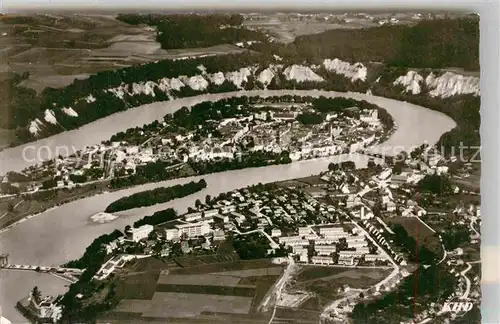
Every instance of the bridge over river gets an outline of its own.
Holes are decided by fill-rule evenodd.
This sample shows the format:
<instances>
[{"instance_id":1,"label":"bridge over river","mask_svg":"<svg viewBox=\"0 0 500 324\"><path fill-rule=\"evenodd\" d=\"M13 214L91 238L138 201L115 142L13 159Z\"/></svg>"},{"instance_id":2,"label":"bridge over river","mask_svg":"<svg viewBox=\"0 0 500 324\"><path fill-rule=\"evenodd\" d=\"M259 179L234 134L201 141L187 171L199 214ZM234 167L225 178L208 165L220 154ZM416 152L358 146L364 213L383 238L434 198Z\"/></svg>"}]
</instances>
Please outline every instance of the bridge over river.
<instances>
[{"instance_id":1,"label":"bridge over river","mask_svg":"<svg viewBox=\"0 0 500 324\"><path fill-rule=\"evenodd\" d=\"M72 268L60 267L54 267L39 265L15 264L9 264L8 261L9 254L2 254L0 257L0 270L23 270L40 272L45 273L69 274L72 275L82 275L85 269Z\"/></svg>"}]
</instances>

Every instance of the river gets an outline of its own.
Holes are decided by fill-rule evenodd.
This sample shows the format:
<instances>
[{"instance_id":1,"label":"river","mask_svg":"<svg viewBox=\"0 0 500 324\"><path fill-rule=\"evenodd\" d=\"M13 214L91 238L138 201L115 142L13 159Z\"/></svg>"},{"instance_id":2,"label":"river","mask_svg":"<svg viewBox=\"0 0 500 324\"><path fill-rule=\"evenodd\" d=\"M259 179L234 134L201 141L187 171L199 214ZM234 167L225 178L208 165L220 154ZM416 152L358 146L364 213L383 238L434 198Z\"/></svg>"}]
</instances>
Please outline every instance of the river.
<instances>
[{"instance_id":1,"label":"river","mask_svg":"<svg viewBox=\"0 0 500 324\"><path fill-rule=\"evenodd\" d=\"M403 146L407 149L414 145L419 145L426 141L430 143L436 142L442 134L455 126L455 122L447 116L441 113L412 104L391 99L357 93L345 93L329 91L309 90L253 90L213 94L208 94L149 104L134 108L105 117L76 129L58 134L53 136L12 148L6 149L0 152L0 174L4 174L9 171L19 171L29 166L40 162L48 157L52 158L67 153L73 153L87 146L93 145L109 139L112 135L132 127L141 126L158 119L162 119L165 114L174 112L184 106L189 107L204 101L211 101L240 96L279 96L288 95L307 96L344 97L367 101L384 108L392 115L399 128L385 144L389 147L396 147Z\"/></svg>"},{"instance_id":2,"label":"river","mask_svg":"<svg viewBox=\"0 0 500 324\"><path fill-rule=\"evenodd\" d=\"M18 225L0 234L0 253L10 253L9 263L37 264L50 266L57 265L79 257L94 238L117 228L121 230L136 220L157 210L171 207L183 213L198 198L203 200L206 195L216 196L220 193L262 182L263 183L313 175L325 170L330 162L338 160L354 160L358 166L366 165L368 157L357 154L295 162L291 164L239 170L143 185L123 190L94 196L75 201L47 211ZM104 118L75 130L65 132L43 140L6 150L0 153L1 166L0 174L10 170L19 170L37 162L24 159L22 153L23 149L30 146L35 150L45 145L53 149L58 145L72 145L77 150L107 139L112 135L127 128L145 124L159 118L183 106L188 106L204 101L244 95L255 96L291 95L314 96L324 95L329 97L342 96L371 102L385 108L393 117L398 128L385 143L374 148L391 147L397 152L425 142L434 144L442 134L455 126L453 120L443 114L418 106L389 99L361 94L317 91L285 90L277 91L247 91L219 94L211 94L171 101L155 103L135 108ZM207 188L193 195L163 204L121 212L119 218L112 222L103 224L94 224L89 221L89 217L103 210L110 202L129 194L162 186L168 186L193 180L203 178L207 181ZM20 271L0 271L0 304L3 310L3 315L15 323L27 322L12 306L29 292L35 284L43 288L47 285L46 280L50 281L51 291L58 292L63 291L67 282L56 280L48 275L35 275Z\"/></svg>"}]
</instances>

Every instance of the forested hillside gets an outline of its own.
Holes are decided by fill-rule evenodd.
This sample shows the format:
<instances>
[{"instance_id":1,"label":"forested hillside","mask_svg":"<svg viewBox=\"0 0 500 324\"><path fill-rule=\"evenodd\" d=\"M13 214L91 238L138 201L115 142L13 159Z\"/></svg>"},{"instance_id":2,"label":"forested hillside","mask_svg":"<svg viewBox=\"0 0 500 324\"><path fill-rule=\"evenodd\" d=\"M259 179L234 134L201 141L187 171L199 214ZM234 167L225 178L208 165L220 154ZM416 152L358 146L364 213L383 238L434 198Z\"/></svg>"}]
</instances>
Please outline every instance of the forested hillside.
<instances>
[{"instance_id":1,"label":"forested hillside","mask_svg":"<svg viewBox=\"0 0 500 324\"><path fill-rule=\"evenodd\" d=\"M297 37L294 42L286 46L281 46L277 44L254 44L252 49L269 52L292 58L299 58L311 61L321 60L327 57L333 57L352 62L380 62L391 65L416 68L420 67L433 68L460 67L469 70L479 70L479 18L472 17L468 19L457 19L425 20L414 26L389 26L352 30L341 29L331 30L318 34Z\"/></svg>"},{"instance_id":2,"label":"forested hillside","mask_svg":"<svg viewBox=\"0 0 500 324\"><path fill-rule=\"evenodd\" d=\"M119 14L117 19L130 24L145 24L157 27L157 40L164 49L194 48L201 47L207 47L227 43L232 44L244 41L265 41L266 37L257 31L249 30L241 26L244 18L239 14L210 14L204 15L198 14L178 15L180 14L168 15L150 14L146 15L136 14Z\"/></svg>"},{"instance_id":3,"label":"forested hillside","mask_svg":"<svg viewBox=\"0 0 500 324\"><path fill-rule=\"evenodd\" d=\"M76 80L70 85L62 89L47 88L39 95L18 85L21 75L2 84L2 103L0 107L1 127L16 130L17 144L78 127L111 114L147 103L209 92L223 92L245 89L263 88L261 73L266 72L267 88L272 89L294 88L365 92L369 90L374 94L414 103L446 113L458 123L457 128L443 138L443 143L450 145L461 141L472 144L479 144L479 110L480 98L474 94L460 94L455 88L461 86L460 76L452 81L443 78L440 84L452 87L449 96L432 95L424 79L432 72L437 78L444 73L437 68L451 66L477 70L479 63L479 29L478 18L423 21L413 27L399 26L387 26L356 30L332 30L321 34L298 37L294 43L287 45L272 44L263 42L254 46L262 52L246 52L242 54L218 56L184 60L167 60L98 73L84 80ZM196 15L180 16L168 16L169 21L165 23L165 16L153 16L123 15L120 19L132 23L165 24L171 27L184 24L191 26L201 23L200 16L212 22L206 26L240 24L242 19L237 15L205 16ZM423 77L419 82L421 91L414 93L394 84L396 79L419 67L427 69L417 69ZM292 64L302 64L324 82L289 79L283 71ZM349 80L345 73L352 70L367 67L367 74L365 79ZM345 60L337 70L330 70L321 64L324 60L338 58ZM176 89L169 83L162 89L159 80L169 78L181 80L182 87ZM119 87L123 95L107 91ZM383 62L387 64L374 64L369 62ZM265 71L272 65L275 70ZM284 56L278 60L275 54ZM33 125L37 132L30 131Z\"/></svg>"}]
</instances>

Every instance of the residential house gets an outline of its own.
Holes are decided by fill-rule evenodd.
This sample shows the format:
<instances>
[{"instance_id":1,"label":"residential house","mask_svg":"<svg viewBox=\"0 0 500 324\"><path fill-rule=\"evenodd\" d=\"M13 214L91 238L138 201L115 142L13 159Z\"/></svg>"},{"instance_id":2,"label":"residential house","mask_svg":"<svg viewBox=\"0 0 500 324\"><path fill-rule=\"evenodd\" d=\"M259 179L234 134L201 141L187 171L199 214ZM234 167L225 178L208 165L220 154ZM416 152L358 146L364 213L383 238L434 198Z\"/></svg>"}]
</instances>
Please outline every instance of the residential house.
<instances>
[{"instance_id":1,"label":"residential house","mask_svg":"<svg viewBox=\"0 0 500 324\"><path fill-rule=\"evenodd\" d=\"M328 256L313 256L311 261L312 261L313 264L330 265L334 264L332 257Z\"/></svg>"},{"instance_id":2,"label":"residential house","mask_svg":"<svg viewBox=\"0 0 500 324\"><path fill-rule=\"evenodd\" d=\"M271 236L274 237L281 237L282 233L280 229L272 229L271 232Z\"/></svg>"},{"instance_id":3,"label":"residential house","mask_svg":"<svg viewBox=\"0 0 500 324\"><path fill-rule=\"evenodd\" d=\"M335 252L336 252L337 248L336 245L317 245L316 247L315 245L315 250L318 254L319 255L330 255Z\"/></svg>"}]
</instances>

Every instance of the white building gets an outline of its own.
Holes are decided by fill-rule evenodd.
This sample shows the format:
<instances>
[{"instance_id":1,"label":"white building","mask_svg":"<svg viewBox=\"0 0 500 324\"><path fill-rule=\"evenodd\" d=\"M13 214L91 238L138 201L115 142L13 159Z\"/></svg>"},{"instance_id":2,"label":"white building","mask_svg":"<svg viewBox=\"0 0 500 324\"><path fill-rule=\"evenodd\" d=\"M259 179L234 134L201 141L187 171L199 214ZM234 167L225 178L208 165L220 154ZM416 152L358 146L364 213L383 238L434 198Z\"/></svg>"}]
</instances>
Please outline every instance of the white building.
<instances>
[{"instance_id":1,"label":"white building","mask_svg":"<svg viewBox=\"0 0 500 324\"><path fill-rule=\"evenodd\" d=\"M369 243L365 240L361 241L352 241L347 243L349 248L354 248L358 249L364 247L366 247L368 244Z\"/></svg>"},{"instance_id":2,"label":"white building","mask_svg":"<svg viewBox=\"0 0 500 324\"><path fill-rule=\"evenodd\" d=\"M201 221L203 222L189 223L185 224L175 225L175 228L166 230L166 240L174 240L178 239L184 235L185 235L189 238L203 236L211 232L210 226L207 222Z\"/></svg>"},{"instance_id":3,"label":"white building","mask_svg":"<svg viewBox=\"0 0 500 324\"><path fill-rule=\"evenodd\" d=\"M186 222L191 222L198 221L202 219L202 212L195 212L193 213L185 214L183 217Z\"/></svg>"},{"instance_id":4,"label":"white building","mask_svg":"<svg viewBox=\"0 0 500 324\"><path fill-rule=\"evenodd\" d=\"M345 238L346 242L350 247L356 245L364 243L366 244L367 242L365 237L364 236L354 235L355 236L350 236ZM361 246L365 246L363 245L358 245Z\"/></svg>"},{"instance_id":5,"label":"white building","mask_svg":"<svg viewBox=\"0 0 500 324\"><path fill-rule=\"evenodd\" d=\"M310 233L310 229L307 227L299 227L298 230L298 235L302 237L308 235Z\"/></svg>"},{"instance_id":6,"label":"white building","mask_svg":"<svg viewBox=\"0 0 500 324\"><path fill-rule=\"evenodd\" d=\"M386 209L388 212L392 212L396 210L396 204L392 201L388 201L386 205Z\"/></svg>"},{"instance_id":7,"label":"white building","mask_svg":"<svg viewBox=\"0 0 500 324\"><path fill-rule=\"evenodd\" d=\"M99 280L103 280L105 279L118 268L122 268L127 262L135 258L135 256L131 255L118 255L108 261L102 265L100 269L94 277L95 279Z\"/></svg>"},{"instance_id":8,"label":"white building","mask_svg":"<svg viewBox=\"0 0 500 324\"><path fill-rule=\"evenodd\" d=\"M294 249L294 253L299 256L299 261L305 263L309 262L308 261L308 252L306 248L302 247L297 247Z\"/></svg>"},{"instance_id":9,"label":"white building","mask_svg":"<svg viewBox=\"0 0 500 324\"><path fill-rule=\"evenodd\" d=\"M384 255L380 254L365 254L364 259L365 257L365 261L372 262L379 260L385 260L388 258Z\"/></svg>"},{"instance_id":10,"label":"white building","mask_svg":"<svg viewBox=\"0 0 500 324\"><path fill-rule=\"evenodd\" d=\"M206 210L203 212L205 217L210 217L215 216L219 214L219 210L217 209L212 209L210 210Z\"/></svg>"},{"instance_id":11,"label":"white building","mask_svg":"<svg viewBox=\"0 0 500 324\"><path fill-rule=\"evenodd\" d=\"M281 237L282 233L280 229L272 229L271 232L271 236L274 237Z\"/></svg>"},{"instance_id":12,"label":"white building","mask_svg":"<svg viewBox=\"0 0 500 324\"><path fill-rule=\"evenodd\" d=\"M228 213L236 211L237 207L236 205L226 205L228 206L224 206L219 209L221 209L221 213L225 214Z\"/></svg>"},{"instance_id":13,"label":"white building","mask_svg":"<svg viewBox=\"0 0 500 324\"><path fill-rule=\"evenodd\" d=\"M377 109L374 109L369 112L365 114L361 114L360 116L360 120L374 126L379 124L378 111Z\"/></svg>"},{"instance_id":14,"label":"white building","mask_svg":"<svg viewBox=\"0 0 500 324\"><path fill-rule=\"evenodd\" d=\"M137 242L143 239L148 237L148 236L154 229L155 228L151 225L147 224L138 228L134 228L130 229L129 234L130 234L133 241Z\"/></svg>"},{"instance_id":15,"label":"white building","mask_svg":"<svg viewBox=\"0 0 500 324\"><path fill-rule=\"evenodd\" d=\"M312 263L315 264L331 265L334 264L332 257L328 256L313 256L312 259Z\"/></svg>"},{"instance_id":16,"label":"white building","mask_svg":"<svg viewBox=\"0 0 500 324\"><path fill-rule=\"evenodd\" d=\"M345 233L343 228L341 227L320 227L319 229L319 233L324 236L326 237L330 237L340 235Z\"/></svg>"},{"instance_id":17,"label":"white building","mask_svg":"<svg viewBox=\"0 0 500 324\"><path fill-rule=\"evenodd\" d=\"M336 251L336 246L334 245L317 245L319 246L315 246L315 250L318 254L319 255L330 255Z\"/></svg>"},{"instance_id":18,"label":"white building","mask_svg":"<svg viewBox=\"0 0 500 324\"><path fill-rule=\"evenodd\" d=\"M338 264L340 265L353 266L354 264L354 257L350 256L348 256L340 255L338 260Z\"/></svg>"},{"instance_id":19,"label":"white building","mask_svg":"<svg viewBox=\"0 0 500 324\"><path fill-rule=\"evenodd\" d=\"M366 253L366 252L355 250L353 251L340 251L339 254L339 258L354 257L359 257Z\"/></svg>"},{"instance_id":20,"label":"white building","mask_svg":"<svg viewBox=\"0 0 500 324\"><path fill-rule=\"evenodd\" d=\"M130 146L132 147L127 147L125 150L127 154L131 155L133 154L137 154L139 151L139 147L137 146Z\"/></svg>"},{"instance_id":21,"label":"white building","mask_svg":"<svg viewBox=\"0 0 500 324\"><path fill-rule=\"evenodd\" d=\"M287 246L295 247L300 246L305 246L309 245L309 241L307 240L302 239L300 236L290 236L286 237L281 237L279 238L279 242L286 245Z\"/></svg>"},{"instance_id":22,"label":"white building","mask_svg":"<svg viewBox=\"0 0 500 324\"><path fill-rule=\"evenodd\" d=\"M315 245L329 245L335 243L336 243L340 240L337 238L328 237L326 238L321 238L315 239Z\"/></svg>"}]
</instances>

